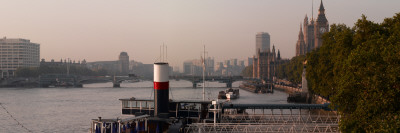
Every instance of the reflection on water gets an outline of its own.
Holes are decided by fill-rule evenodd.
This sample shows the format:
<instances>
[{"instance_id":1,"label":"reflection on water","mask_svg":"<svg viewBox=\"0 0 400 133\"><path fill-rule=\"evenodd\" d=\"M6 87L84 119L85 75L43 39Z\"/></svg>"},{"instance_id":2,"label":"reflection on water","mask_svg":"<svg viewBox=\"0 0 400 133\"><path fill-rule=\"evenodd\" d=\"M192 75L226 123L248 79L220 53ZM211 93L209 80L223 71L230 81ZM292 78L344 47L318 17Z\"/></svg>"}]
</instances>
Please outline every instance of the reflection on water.
<instances>
[{"instance_id":1,"label":"reflection on water","mask_svg":"<svg viewBox=\"0 0 400 133\"><path fill-rule=\"evenodd\" d=\"M50 133L57 132L88 132L91 120L100 116L104 118L113 118L121 115L121 102L117 99L133 97L149 99L153 97L153 82L149 81L142 81L134 83L122 83L120 88L112 88L112 83L100 83L84 85L84 88L0 88L0 103L7 108L11 115L12 115L25 126L34 132L46 132ZM239 99L232 100L231 103L286 103L287 93L276 91L272 94L256 94L241 90ZM202 99L202 87L193 89L190 81L179 80L181 81L170 81L170 99ZM4 109L0 109L0 131L3 132L28 132L16 123ZM216 82L206 82L206 99L216 99L219 91L225 90L225 84ZM241 82L235 82L232 86L238 87Z\"/></svg>"}]
</instances>

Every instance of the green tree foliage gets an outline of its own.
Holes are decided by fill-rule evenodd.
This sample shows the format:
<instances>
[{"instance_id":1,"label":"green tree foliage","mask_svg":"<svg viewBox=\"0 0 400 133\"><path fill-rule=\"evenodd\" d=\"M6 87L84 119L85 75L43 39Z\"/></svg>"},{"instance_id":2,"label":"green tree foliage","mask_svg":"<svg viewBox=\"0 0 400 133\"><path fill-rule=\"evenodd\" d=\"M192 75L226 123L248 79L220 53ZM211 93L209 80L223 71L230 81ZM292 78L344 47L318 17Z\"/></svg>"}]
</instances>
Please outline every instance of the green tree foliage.
<instances>
[{"instance_id":1,"label":"green tree foliage","mask_svg":"<svg viewBox=\"0 0 400 133\"><path fill-rule=\"evenodd\" d=\"M39 73L38 68L34 67L21 67L17 69L16 72L17 77L38 77Z\"/></svg>"},{"instance_id":2,"label":"green tree foliage","mask_svg":"<svg viewBox=\"0 0 400 133\"><path fill-rule=\"evenodd\" d=\"M300 84L302 80L301 77L303 69L303 62L304 62L306 58L304 55L300 55L300 56L293 57L290 61L291 62L284 63L278 66L277 69L276 76L280 79L286 79L291 82L296 84Z\"/></svg>"},{"instance_id":3,"label":"green tree foliage","mask_svg":"<svg viewBox=\"0 0 400 133\"><path fill-rule=\"evenodd\" d=\"M317 93L327 97L331 95L334 91L337 85L334 81L339 80L335 78L340 78L339 73L342 69L343 65L343 62L347 57L349 53L354 47L352 44L352 37L354 33L351 29L344 25L337 25L333 24L329 33L324 34L324 44L322 47L307 54L307 79L310 87L314 89L312 90Z\"/></svg>"},{"instance_id":4,"label":"green tree foliage","mask_svg":"<svg viewBox=\"0 0 400 133\"><path fill-rule=\"evenodd\" d=\"M392 18L386 18L381 24L367 20L365 16L358 20L352 29L344 25L332 25L330 32L323 34L324 43L320 48L312 52L307 55L307 77L309 85L313 91L322 95L330 97L334 107L336 107L341 115L340 129L345 132L395 132L400 130L400 104L397 104L400 100L400 12Z\"/></svg>"},{"instance_id":5,"label":"green tree foliage","mask_svg":"<svg viewBox=\"0 0 400 133\"><path fill-rule=\"evenodd\" d=\"M253 65L248 65L250 66L244 67L246 68L242 70L241 75L244 77L252 77L253 75Z\"/></svg>"}]
</instances>

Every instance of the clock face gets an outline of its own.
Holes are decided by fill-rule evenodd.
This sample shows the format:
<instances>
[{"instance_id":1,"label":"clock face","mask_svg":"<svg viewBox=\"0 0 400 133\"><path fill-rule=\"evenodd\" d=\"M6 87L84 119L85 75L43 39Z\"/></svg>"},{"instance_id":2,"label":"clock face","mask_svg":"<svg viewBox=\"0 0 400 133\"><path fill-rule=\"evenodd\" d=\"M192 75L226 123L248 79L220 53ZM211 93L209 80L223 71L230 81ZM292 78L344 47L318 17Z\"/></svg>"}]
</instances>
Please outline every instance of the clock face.
<instances>
[{"instance_id":1,"label":"clock face","mask_svg":"<svg viewBox=\"0 0 400 133\"><path fill-rule=\"evenodd\" d=\"M320 33L322 33L326 32L326 29L323 27L320 28Z\"/></svg>"}]
</instances>

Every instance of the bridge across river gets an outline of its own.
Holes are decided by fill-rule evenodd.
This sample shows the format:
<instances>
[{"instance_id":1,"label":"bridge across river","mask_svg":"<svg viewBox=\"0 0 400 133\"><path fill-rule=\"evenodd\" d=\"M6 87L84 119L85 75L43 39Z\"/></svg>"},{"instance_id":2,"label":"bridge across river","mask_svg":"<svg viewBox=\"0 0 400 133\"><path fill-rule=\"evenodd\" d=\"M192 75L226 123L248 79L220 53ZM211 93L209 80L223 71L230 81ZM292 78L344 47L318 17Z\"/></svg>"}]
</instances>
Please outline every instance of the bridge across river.
<instances>
[{"instance_id":1,"label":"bridge across river","mask_svg":"<svg viewBox=\"0 0 400 133\"><path fill-rule=\"evenodd\" d=\"M236 81L240 81L245 79L241 76L205 76L204 79L206 81L217 81L221 83L225 83L226 85L226 87L232 87L232 83ZM193 86L193 88L196 88L198 83L202 83L203 81L203 77L201 76L170 76L170 79L182 80L186 80L192 82Z\"/></svg>"},{"instance_id":2,"label":"bridge across river","mask_svg":"<svg viewBox=\"0 0 400 133\"><path fill-rule=\"evenodd\" d=\"M124 81L138 81L137 77L133 76L84 76L80 76L69 74L70 75L64 74L43 74L45 75L40 75L39 80L39 86L42 87L56 86L65 87L82 87L82 84L96 83L105 82L113 82L113 87L120 87L120 84Z\"/></svg>"}]
</instances>

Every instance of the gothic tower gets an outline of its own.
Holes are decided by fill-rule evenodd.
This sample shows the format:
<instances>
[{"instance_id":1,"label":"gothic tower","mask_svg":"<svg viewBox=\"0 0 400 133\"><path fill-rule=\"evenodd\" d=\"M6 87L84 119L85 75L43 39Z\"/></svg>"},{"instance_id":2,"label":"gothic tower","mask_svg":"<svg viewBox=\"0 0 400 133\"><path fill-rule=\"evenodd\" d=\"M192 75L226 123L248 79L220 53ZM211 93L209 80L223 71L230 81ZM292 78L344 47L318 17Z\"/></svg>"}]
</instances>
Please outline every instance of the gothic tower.
<instances>
[{"instance_id":1,"label":"gothic tower","mask_svg":"<svg viewBox=\"0 0 400 133\"><path fill-rule=\"evenodd\" d=\"M306 53L307 53L306 43L305 45L304 37L301 24L300 25L300 31L298 36L298 40L296 44L296 56L303 55Z\"/></svg>"},{"instance_id":2,"label":"gothic tower","mask_svg":"<svg viewBox=\"0 0 400 133\"><path fill-rule=\"evenodd\" d=\"M305 44L308 45L309 41L308 36L309 38L308 32L308 28L309 26L307 14L306 15L304 19L303 26L304 32L303 30L304 40Z\"/></svg>"},{"instance_id":3,"label":"gothic tower","mask_svg":"<svg viewBox=\"0 0 400 133\"><path fill-rule=\"evenodd\" d=\"M308 40L306 41L305 41L307 49L307 52L311 52L314 48L315 39L314 34L314 23L315 25L313 18L311 18L310 22L307 26L307 30L305 31L307 35L305 35L305 40Z\"/></svg>"},{"instance_id":4,"label":"gothic tower","mask_svg":"<svg viewBox=\"0 0 400 133\"><path fill-rule=\"evenodd\" d=\"M322 0L321 1L321 5L320 3L319 11L315 26L314 31L315 39L315 43L314 47L316 48L320 48L318 47L322 46L322 34L329 31L329 24L327 20L325 15L325 11Z\"/></svg>"}]
</instances>

